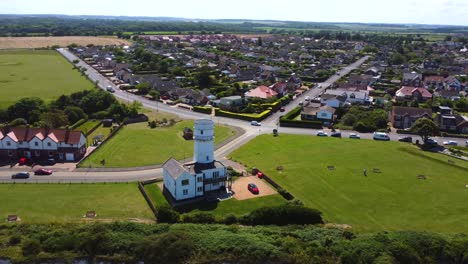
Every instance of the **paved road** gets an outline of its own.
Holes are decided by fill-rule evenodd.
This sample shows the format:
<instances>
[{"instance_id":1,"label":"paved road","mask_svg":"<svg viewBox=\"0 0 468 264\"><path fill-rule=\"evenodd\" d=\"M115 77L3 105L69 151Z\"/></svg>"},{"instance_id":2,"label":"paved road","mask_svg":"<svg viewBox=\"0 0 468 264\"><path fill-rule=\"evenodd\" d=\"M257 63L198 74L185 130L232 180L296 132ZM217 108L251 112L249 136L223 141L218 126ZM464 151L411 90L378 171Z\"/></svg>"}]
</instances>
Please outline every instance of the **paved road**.
<instances>
[{"instance_id":1,"label":"paved road","mask_svg":"<svg viewBox=\"0 0 468 264\"><path fill-rule=\"evenodd\" d=\"M81 171L67 172L55 172L50 176L33 176L27 180L14 180L17 182L45 183L50 182L65 182L76 183L85 182L89 183L94 182L125 182L143 180L162 177L162 168L155 169L134 171L100 172L85 172ZM112 86L116 91L114 94L116 97L129 102L136 100L141 101L144 107L154 110L176 114L186 119L198 119L207 118L207 115L152 101L142 97L128 93L119 89L110 81L90 66L82 61L77 57L66 49L57 49L61 54L70 61L78 59L80 61L77 66L85 67L87 75L93 82L98 81L98 85L101 89L105 90L107 86ZM236 126L242 128L246 131L244 134L218 149L215 152L216 159L223 161L229 153L261 134L272 133L273 129L278 128L277 125L279 118L283 113L277 112L263 121L261 127L254 127L245 121L221 117L210 117L215 123ZM298 106L303 96L308 96L312 98L316 97L340 78L348 73L352 70L357 68L369 58L366 56L342 69L340 75L333 75L326 81L320 84L322 89L314 88L306 92L300 97L290 103L286 107L287 112ZM311 135L315 135L318 130L311 129L291 128L280 127L279 133ZM12 182L11 177L12 172L8 170L2 170L0 173L0 182ZM461 146L465 143L463 139L439 139L440 144L444 140L456 140ZM372 134L361 134L361 138L366 139L372 139ZM400 135L396 134L390 134L391 140L397 140ZM353 131L342 132L343 137L348 137L349 133L353 133Z\"/></svg>"}]
</instances>

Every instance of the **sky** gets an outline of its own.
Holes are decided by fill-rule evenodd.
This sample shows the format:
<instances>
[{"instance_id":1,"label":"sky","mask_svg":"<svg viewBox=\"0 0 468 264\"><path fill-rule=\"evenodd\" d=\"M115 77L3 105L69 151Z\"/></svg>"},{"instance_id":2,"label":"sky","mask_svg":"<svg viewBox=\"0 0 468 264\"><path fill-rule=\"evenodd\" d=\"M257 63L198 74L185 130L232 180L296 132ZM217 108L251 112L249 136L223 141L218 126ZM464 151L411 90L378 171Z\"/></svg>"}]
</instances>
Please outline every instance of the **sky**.
<instances>
[{"instance_id":1,"label":"sky","mask_svg":"<svg viewBox=\"0 0 468 264\"><path fill-rule=\"evenodd\" d=\"M321 22L352 22L375 23L406 23L425 24L458 25L468 26L468 0L229 0L152 0L75 0L71 1L65 0L0 0L0 14L52 14L85 15L141 16L159 16L206 19L235 19L274 20L306 21Z\"/></svg>"}]
</instances>

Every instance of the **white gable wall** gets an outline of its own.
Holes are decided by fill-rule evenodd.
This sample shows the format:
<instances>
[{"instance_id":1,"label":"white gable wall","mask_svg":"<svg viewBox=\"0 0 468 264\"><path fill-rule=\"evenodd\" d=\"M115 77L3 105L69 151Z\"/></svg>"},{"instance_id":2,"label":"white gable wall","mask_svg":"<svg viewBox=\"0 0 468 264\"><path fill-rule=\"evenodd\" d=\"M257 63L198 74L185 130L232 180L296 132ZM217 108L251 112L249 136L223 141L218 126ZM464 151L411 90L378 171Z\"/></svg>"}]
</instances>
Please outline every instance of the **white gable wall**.
<instances>
[{"instance_id":1,"label":"white gable wall","mask_svg":"<svg viewBox=\"0 0 468 264\"><path fill-rule=\"evenodd\" d=\"M29 148L32 150L39 150L43 149L43 143L39 138L36 137L32 138L29 142Z\"/></svg>"},{"instance_id":2,"label":"white gable wall","mask_svg":"<svg viewBox=\"0 0 468 264\"><path fill-rule=\"evenodd\" d=\"M184 172L183 174L178 177L175 181L175 194L173 197L177 200L183 200L193 198L197 197L196 196L196 188L195 177L193 176L189 173L188 172ZM188 185L182 185L182 181L183 181L188 179L189 183ZM186 191L186 194L184 194L184 191Z\"/></svg>"},{"instance_id":3,"label":"white gable wall","mask_svg":"<svg viewBox=\"0 0 468 264\"><path fill-rule=\"evenodd\" d=\"M17 142L13 141L10 137L7 136L2 139L2 143L3 149L9 149L13 150L14 149L18 149L18 145Z\"/></svg>"},{"instance_id":4,"label":"white gable wall","mask_svg":"<svg viewBox=\"0 0 468 264\"><path fill-rule=\"evenodd\" d=\"M46 150L57 150L58 146L58 144L50 138L48 137L43 140L43 149ZM50 147L49 145L50 142Z\"/></svg>"},{"instance_id":5,"label":"white gable wall","mask_svg":"<svg viewBox=\"0 0 468 264\"><path fill-rule=\"evenodd\" d=\"M169 174L166 170L163 170L163 180L165 188L170 192L173 197L175 197L176 193L175 186L175 181Z\"/></svg>"}]
</instances>

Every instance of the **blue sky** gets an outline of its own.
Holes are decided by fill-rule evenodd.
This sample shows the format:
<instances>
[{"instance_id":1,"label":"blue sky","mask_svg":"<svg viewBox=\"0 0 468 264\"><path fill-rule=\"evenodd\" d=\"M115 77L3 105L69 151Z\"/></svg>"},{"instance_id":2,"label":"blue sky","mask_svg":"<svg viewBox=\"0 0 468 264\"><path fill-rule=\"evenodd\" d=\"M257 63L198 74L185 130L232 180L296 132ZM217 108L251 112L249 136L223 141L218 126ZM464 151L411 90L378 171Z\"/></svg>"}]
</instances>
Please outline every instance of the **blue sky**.
<instances>
[{"instance_id":1,"label":"blue sky","mask_svg":"<svg viewBox=\"0 0 468 264\"><path fill-rule=\"evenodd\" d=\"M223 0L135 0L76 0L72 1L58 0L0 0L1 8L0 13L7 14L57 14L80 15L164 16L209 19L261 19L330 22L350 22L401 23L460 25L468 26L468 0L233 0L229 1Z\"/></svg>"}]
</instances>

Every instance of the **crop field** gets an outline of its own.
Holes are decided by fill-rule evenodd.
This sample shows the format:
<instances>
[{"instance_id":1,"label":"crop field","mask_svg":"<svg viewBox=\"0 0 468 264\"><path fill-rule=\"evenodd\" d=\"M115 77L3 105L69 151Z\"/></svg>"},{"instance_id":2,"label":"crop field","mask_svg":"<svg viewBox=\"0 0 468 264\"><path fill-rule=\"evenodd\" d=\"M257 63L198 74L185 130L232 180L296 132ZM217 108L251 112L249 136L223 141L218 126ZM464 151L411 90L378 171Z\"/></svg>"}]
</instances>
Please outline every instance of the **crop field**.
<instances>
[{"instance_id":1,"label":"crop field","mask_svg":"<svg viewBox=\"0 0 468 264\"><path fill-rule=\"evenodd\" d=\"M388 230L410 230L444 232L468 232L468 177L468 162L450 158L444 155L424 152L415 146L406 143L365 140L330 138L282 134L281 136L262 135L232 153L231 158L249 167L259 168L306 205L321 210L327 222L351 225L356 231L365 232ZM277 166L282 166L284 170L277 170ZM363 175L366 168L367 176Z\"/></svg>"},{"instance_id":2,"label":"crop field","mask_svg":"<svg viewBox=\"0 0 468 264\"><path fill-rule=\"evenodd\" d=\"M77 70L72 70L73 66L68 61L55 51L49 50L9 50L7 51L0 51L0 90L3 94L0 98L0 108L7 107L22 98L27 97L38 97L48 102L62 95L93 88L93 84L80 74Z\"/></svg>"},{"instance_id":3,"label":"crop field","mask_svg":"<svg viewBox=\"0 0 468 264\"><path fill-rule=\"evenodd\" d=\"M77 36L65 36L63 37L0 37L0 49L21 49L42 48L51 47L55 45L62 47L65 47L73 43L84 46L89 44L98 45L127 45L131 43L126 40L110 37Z\"/></svg>"}]
</instances>

